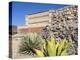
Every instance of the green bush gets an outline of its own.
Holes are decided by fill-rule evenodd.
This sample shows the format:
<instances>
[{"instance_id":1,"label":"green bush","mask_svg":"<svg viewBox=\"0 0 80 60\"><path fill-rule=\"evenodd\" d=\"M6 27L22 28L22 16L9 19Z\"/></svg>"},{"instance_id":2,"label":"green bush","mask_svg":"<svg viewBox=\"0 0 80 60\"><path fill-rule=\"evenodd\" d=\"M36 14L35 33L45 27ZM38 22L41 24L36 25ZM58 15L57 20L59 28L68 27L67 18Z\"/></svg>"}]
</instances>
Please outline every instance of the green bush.
<instances>
[{"instance_id":1,"label":"green bush","mask_svg":"<svg viewBox=\"0 0 80 60\"><path fill-rule=\"evenodd\" d=\"M24 37L23 38L23 39L20 46L19 53L31 55L35 55L34 54L33 48L37 49L41 49L41 48L43 44L43 42L41 36L40 36L36 33L26 33L28 34Z\"/></svg>"}]
</instances>

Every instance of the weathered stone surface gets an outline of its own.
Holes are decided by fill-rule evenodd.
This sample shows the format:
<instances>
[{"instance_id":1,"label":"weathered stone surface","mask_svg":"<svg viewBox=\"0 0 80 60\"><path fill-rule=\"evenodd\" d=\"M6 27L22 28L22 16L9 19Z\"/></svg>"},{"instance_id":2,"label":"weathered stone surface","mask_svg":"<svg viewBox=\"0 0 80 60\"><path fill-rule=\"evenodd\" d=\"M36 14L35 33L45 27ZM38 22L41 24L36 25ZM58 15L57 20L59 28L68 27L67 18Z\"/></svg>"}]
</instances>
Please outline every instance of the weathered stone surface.
<instances>
[{"instance_id":1,"label":"weathered stone surface","mask_svg":"<svg viewBox=\"0 0 80 60\"><path fill-rule=\"evenodd\" d=\"M52 13L51 20L51 26L50 27L55 37L56 36L57 37L63 35L61 36L65 36L62 38L66 38L69 39L69 37L72 39L72 36L76 36L75 37L73 40L78 40L78 36L76 35L78 35L77 30L78 32L78 21L77 10L77 6L69 6L62 9L58 10L54 10L56 11ZM67 35L68 37L66 37Z\"/></svg>"}]
</instances>

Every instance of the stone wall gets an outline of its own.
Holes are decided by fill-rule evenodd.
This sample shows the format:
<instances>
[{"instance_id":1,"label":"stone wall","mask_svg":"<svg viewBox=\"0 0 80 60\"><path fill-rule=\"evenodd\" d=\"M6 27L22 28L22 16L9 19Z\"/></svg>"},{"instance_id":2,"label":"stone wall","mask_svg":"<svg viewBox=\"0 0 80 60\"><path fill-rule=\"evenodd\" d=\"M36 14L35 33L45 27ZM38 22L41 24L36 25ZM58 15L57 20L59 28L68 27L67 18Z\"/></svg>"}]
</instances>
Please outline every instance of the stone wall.
<instances>
[{"instance_id":1,"label":"stone wall","mask_svg":"<svg viewBox=\"0 0 80 60\"><path fill-rule=\"evenodd\" d=\"M79 7L75 6L69 6L61 9L55 10L50 14L52 15L51 18L51 26L50 26L53 33L54 36L55 34L56 38L65 38L66 37L68 39L78 40L78 21L77 8ZM73 39L73 37L74 37L74 38Z\"/></svg>"}]
</instances>

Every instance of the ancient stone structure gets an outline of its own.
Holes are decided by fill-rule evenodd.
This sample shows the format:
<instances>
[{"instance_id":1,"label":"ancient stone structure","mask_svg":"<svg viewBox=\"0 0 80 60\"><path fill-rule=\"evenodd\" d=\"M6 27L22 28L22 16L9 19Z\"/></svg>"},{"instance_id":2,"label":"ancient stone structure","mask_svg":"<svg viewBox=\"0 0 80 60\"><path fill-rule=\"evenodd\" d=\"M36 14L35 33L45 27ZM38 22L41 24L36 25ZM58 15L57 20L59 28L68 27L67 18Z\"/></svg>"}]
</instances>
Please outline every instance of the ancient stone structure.
<instances>
[{"instance_id":1,"label":"ancient stone structure","mask_svg":"<svg viewBox=\"0 0 80 60\"><path fill-rule=\"evenodd\" d=\"M59 37L63 38L68 37L70 40L72 37L73 40L78 40L78 35L77 37L78 33L78 21L77 10L77 6L69 6L67 7L53 11L52 10L51 16L52 14L51 19L51 30L52 30L54 35L57 37L59 36ZM74 36L76 38L74 39L73 38Z\"/></svg>"}]
</instances>

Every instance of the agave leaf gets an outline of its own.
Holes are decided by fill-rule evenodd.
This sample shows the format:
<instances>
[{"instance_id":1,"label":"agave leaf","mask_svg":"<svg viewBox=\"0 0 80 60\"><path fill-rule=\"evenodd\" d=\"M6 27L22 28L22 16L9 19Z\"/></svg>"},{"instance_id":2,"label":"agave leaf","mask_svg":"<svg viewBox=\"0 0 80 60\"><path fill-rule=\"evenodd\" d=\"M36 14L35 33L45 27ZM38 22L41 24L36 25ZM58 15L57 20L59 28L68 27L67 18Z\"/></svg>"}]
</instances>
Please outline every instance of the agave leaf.
<instances>
[{"instance_id":1,"label":"agave leaf","mask_svg":"<svg viewBox=\"0 0 80 60\"><path fill-rule=\"evenodd\" d=\"M56 49L54 44L53 46L53 43L49 41L48 42L47 47L48 55L51 56L56 56Z\"/></svg>"},{"instance_id":2,"label":"agave leaf","mask_svg":"<svg viewBox=\"0 0 80 60\"><path fill-rule=\"evenodd\" d=\"M56 43L56 39L52 37L51 38L50 42L55 45Z\"/></svg>"},{"instance_id":3,"label":"agave leaf","mask_svg":"<svg viewBox=\"0 0 80 60\"><path fill-rule=\"evenodd\" d=\"M43 50L44 55L47 56L48 56L47 47L47 43L46 42L48 41L44 42L42 52Z\"/></svg>"},{"instance_id":4,"label":"agave leaf","mask_svg":"<svg viewBox=\"0 0 80 60\"><path fill-rule=\"evenodd\" d=\"M58 55L58 54L59 42L57 42L56 45L56 55Z\"/></svg>"},{"instance_id":5,"label":"agave leaf","mask_svg":"<svg viewBox=\"0 0 80 60\"><path fill-rule=\"evenodd\" d=\"M44 55L42 51L37 49L32 49L35 51L36 55L40 57L44 57Z\"/></svg>"},{"instance_id":6,"label":"agave leaf","mask_svg":"<svg viewBox=\"0 0 80 60\"><path fill-rule=\"evenodd\" d=\"M63 50L60 56L62 56L66 55L66 50L67 49Z\"/></svg>"},{"instance_id":7,"label":"agave leaf","mask_svg":"<svg viewBox=\"0 0 80 60\"><path fill-rule=\"evenodd\" d=\"M43 44L43 49L46 49L46 43Z\"/></svg>"},{"instance_id":8,"label":"agave leaf","mask_svg":"<svg viewBox=\"0 0 80 60\"><path fill-rule=\"evenodd\" d=\"M56 46L56 50L59 46L59 42L57 42Z\"/></svg>"},{"instance_id":9,"label":"agave leaf","mask_svg":"<svg viewBox=\"0 0 80 60\"><path fill-rule=\"evenodd\" d=\"M59 45L58 52L58 56L59 56L61 52L65 47L65 41L67 40L63 39L63 41L62 39Z\"/></svg>"}]
</instances>

